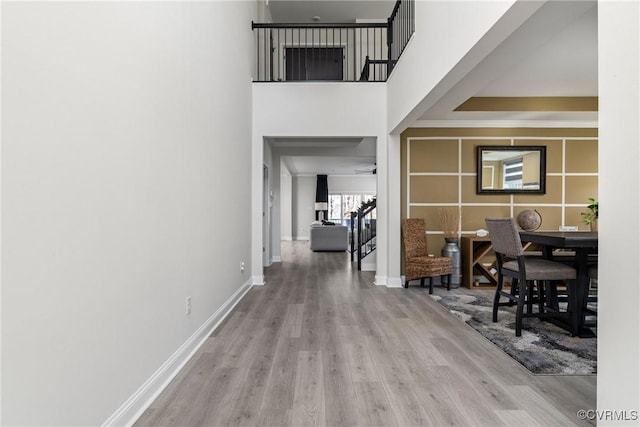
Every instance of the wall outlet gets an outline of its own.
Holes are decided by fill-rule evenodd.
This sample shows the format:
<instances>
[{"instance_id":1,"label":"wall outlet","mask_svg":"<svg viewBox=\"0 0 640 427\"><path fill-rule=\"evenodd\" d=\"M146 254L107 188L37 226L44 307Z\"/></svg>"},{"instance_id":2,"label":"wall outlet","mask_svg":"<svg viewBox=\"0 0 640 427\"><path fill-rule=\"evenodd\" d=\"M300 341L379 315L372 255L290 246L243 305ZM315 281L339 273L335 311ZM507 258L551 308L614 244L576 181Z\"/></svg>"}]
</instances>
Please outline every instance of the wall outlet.
<instances>
[{"instance_id":1,"label":"wall outlet","mask_svg":"<svg viewBox=\"0 0 640 427\"><path fill-rule=\"evenodd\" d=\"M245 268L245 264L246 263L242 262L240 264L240 272L244 272Z\"/></svg>"},{"instance_id":2,"label":"wall outlet","mask_svg":"<svg viewBox=\"0 0 640 427\"><path fill-rule=\"evenodd\" d=\"M191 313L191 296L188 296L186 299L186 314L188 317Z\"/></svg>"}]
</instances>

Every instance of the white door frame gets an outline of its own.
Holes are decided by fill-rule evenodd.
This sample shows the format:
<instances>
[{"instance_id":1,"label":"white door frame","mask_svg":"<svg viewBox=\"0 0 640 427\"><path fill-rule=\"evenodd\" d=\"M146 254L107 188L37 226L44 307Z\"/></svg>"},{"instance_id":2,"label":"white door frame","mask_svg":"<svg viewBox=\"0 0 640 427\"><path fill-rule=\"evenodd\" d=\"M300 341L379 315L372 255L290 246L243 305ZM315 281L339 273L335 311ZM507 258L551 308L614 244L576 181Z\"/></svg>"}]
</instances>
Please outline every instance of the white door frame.
<instances>
[{"instance_id":1,"label":"white door frame","mask_svg":"<svg viewBox=\"0 0 640 427\"><path fill-rule=\"evenodd\" d=\"M265 164L263 164L263 192L262 215L263 219L262 224L262 252L263 266L269 266L271 263L271 216L271 207L269 179L269 167Z\"/></svg>"}]
</instances>

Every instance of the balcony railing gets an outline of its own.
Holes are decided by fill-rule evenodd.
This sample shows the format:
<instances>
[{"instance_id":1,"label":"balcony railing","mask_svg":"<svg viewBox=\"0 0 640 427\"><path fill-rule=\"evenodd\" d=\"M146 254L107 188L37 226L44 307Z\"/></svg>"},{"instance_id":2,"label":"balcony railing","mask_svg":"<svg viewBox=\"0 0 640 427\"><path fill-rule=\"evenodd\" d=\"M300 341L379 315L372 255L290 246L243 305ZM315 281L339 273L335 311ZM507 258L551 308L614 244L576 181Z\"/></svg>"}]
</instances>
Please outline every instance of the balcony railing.
<instances>
[{"instance_id":1,"label":"balcony railing","mask_svg":"<svg viewBox=\"0 0 640 427\"><path fill-rule=\"evenodd\" d=\"M388 38L390 63L395 65L408 43L415 30L415 0L404 1L398 0L396 3L391 15L388 20L389 35ZM391 70L388 71L390 75Z\"/></svg>"},{"instance_id":2,"label":"balcony railing","mask_svg":"<svg viewBox=\"0 0 640 427\"><path fill-rule=\"evenodd\" d=\"M386 81L403 50L414 31L414 0L398 0L387 22L375 23L354 23L332 24L323 23L305 24L280 24L252 23L256 46L256 67L254 82L302 81L370 81L379 82Z\"/></svg>"}]
</instances>

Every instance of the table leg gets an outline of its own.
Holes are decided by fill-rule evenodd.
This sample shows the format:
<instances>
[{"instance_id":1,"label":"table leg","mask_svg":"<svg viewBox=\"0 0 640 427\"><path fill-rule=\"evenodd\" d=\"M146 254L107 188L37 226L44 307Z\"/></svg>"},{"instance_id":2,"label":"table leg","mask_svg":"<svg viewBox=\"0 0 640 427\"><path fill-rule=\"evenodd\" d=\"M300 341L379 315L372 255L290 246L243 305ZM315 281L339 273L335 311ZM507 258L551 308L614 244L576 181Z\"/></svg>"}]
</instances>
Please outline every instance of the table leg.
<instances>
[{"instance_id":1,"label":"table leg","mask_svg":"<svg viewBox=\"0 0 640 427\"><path fill-rule=\"evenodd\" d=\"M589 285L589 281L587 265L588 259L588 248L578 248L576 251L576 262L577 278L574 291L569 293L570 300L569 305L571 324L571 335L590 336L594 335L592 331L584 327L585 319L585 312L588 299Z\"/></svg>"}]
</instances>

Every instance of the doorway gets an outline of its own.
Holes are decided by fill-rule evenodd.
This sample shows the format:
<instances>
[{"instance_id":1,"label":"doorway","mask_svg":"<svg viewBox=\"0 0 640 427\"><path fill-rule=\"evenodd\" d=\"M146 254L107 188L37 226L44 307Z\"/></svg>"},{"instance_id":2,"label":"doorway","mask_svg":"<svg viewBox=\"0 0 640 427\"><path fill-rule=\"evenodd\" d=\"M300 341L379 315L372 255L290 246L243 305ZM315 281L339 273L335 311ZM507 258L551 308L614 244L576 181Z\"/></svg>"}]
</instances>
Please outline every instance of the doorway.
<instances>
[{"instance_id":1,"label":"doorway","mask_svg":"<svg viewBox=\"0 0 640 427\"><path fill-rule=\"evenodd\" d=\"M343 49L339 47L324 48L310 47L289 47L285 49L285 77L287 81L326 80L339 81L343 81Z\"/></svg>"}]
</instances>

